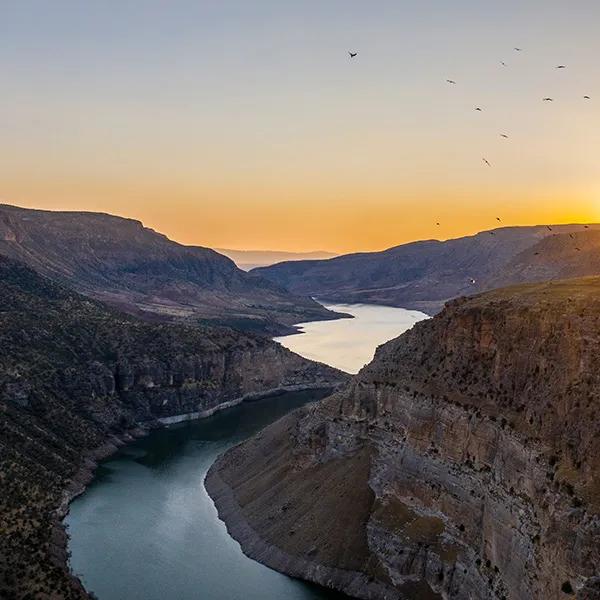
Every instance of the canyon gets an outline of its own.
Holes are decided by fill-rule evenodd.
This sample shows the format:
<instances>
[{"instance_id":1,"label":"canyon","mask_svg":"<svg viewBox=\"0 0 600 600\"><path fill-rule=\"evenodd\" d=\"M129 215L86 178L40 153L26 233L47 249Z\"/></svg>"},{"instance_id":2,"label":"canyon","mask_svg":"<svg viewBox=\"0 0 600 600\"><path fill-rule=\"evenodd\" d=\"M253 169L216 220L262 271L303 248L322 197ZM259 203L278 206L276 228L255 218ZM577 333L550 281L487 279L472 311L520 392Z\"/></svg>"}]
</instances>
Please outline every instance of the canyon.
<instances>
[{"instance_id":1,"label":"canyon","mask_svg":"<svg viewBox=\"0 0 600 600\"><path fill-rule=\"evenodd\" d=\"M572 597L588 600L600 598L600 397L600 277L510 287L450 302L440 313L379 348L374 359L348 385L320 403L297 410L220 457L207 474L206 486L229 530L247 555L283 572L366 599L560 599Z\"/></svg>"},{"instance_id":2,"label":"canyon","mask_svg":"<svg viewBox=\"0 0 600 600\"><path fill-rule=\"evenodd\" d=\"M78 581L67 572L66 536L60 521L74 495L81 493L91 478L97 463L126 442L172 420L207 415L226 406L286 390L332 389L348 379L346 373L303 359L262 336L248 335L226 328L150 322L125 314L58 284L14 260L0 256L0 427L0 525L0 598L82 598L88 596Z\"/></svg>"}]
</instances>

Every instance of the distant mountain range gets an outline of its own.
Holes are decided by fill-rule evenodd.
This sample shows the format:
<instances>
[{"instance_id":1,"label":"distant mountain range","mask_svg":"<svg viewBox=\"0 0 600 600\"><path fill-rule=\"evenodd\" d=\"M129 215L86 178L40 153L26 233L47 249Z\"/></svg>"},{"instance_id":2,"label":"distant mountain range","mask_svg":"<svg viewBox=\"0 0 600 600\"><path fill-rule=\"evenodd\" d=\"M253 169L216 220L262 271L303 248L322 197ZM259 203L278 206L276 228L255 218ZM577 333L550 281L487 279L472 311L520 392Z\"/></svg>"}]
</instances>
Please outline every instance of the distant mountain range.
<instances>
[{"instance_id":1,"label":"distant mountain range","mask_svg":"<svg viewBox=\"0 0 600 600\"><path fill-rule=\"evenodd\" d=\"M294 323L336 317L309 297L296 296L270 280L242 271L228 258L210 249L179 244L136 221L106 214L85 212L61 212L26 209L0 204L0 254L24 262L41 274L68 285L78 291L129 312L155 320L176 320L227 325L243 330L275 334L290 333Z\"/></svg>"},{"instance_id":2,"label":"distant mountain range","mask_svg":"<svg viewBox=\"0 0 600 600\"><path fill-rule=\"evenodd\" d=\"M510 284L600 274L600 224L572 224L568 225L505 227L447 241L429 240L404 244L384 251L344 255L332 259L280 263L269 267L255 269L251 272L261 275L297 294L308 295L324 300L337 302L382 304L417 309L432 314L440 310L446 301L457 296L468 295Z\"/></svg>"},{"instance_id":3,"label":"distant mountain range","mask_svg":"<svg viewBox=\"0 0 600 600\"><path fill-rule=\"evenodd\" d=\"M337 254L324 251L300 252L270 251L272 250L238 250L215 248L216 251L228 257L235 262L238 267L246 271L259 267L270 265L285 261L311 260L328 259L337 256Z\"/></svg>"}]
</instances>

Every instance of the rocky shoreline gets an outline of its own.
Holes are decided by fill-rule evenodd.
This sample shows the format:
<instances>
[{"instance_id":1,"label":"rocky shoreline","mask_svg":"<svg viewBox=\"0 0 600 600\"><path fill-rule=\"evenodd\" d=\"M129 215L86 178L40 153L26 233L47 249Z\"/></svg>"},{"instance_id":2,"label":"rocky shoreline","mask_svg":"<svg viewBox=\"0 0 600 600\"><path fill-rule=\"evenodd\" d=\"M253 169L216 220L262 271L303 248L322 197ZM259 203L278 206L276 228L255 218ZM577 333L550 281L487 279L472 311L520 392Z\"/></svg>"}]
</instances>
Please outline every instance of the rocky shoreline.
<instances>
[{"instance_id":1,"label":"rocky shoreline","mask_svg":"<svg viewBox=\"0 0 600 600\"><path fill-rule=\"evenodd\" d=\"M252 528L246 519L232 489L219 475L220 457L210 468L205 479L205 487L217 510L219 519L223 521L230 536L238 542L245 555L273 569L293 577L311 582L346 594L350 597L366 600L385 598L389 600L401 600L401 596L389 587L373 581L362 572L328 567L317 562L287 553L263 539L257 531Z\"/></svg>"}]
</instances>

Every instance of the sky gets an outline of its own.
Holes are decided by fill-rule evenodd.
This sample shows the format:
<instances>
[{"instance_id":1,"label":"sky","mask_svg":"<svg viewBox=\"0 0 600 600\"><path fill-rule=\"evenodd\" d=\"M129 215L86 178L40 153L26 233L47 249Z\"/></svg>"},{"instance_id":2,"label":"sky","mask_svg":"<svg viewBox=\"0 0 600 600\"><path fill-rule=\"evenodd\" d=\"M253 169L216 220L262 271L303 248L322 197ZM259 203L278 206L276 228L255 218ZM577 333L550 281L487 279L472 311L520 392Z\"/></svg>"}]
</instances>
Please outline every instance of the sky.
<instances>
[{"instance_id":1,"label":"sky","mask_svg":"<svg viewBox=\"0 0 600 600\"><path fill-rule=\"evenodd\" d=\"M381 249L415 239L456 237L496 226L498 215L506 225L600 220L600 3L596 0L453 0L387 1L185 0L0 0L0 202L35 208L102 211L135 218L181 242L215 247L251 249L354 251Z\"/></svg>"}]
</instances>

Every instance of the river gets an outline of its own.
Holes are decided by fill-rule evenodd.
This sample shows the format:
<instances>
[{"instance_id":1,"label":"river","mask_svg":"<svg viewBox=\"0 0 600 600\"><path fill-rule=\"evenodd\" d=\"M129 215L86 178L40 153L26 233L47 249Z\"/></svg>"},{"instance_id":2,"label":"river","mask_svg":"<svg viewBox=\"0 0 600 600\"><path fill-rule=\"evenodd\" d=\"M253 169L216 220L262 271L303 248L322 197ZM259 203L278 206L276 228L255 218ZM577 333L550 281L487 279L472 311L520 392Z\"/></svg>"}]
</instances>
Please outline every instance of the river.
<instances>
[{"instance_id":1,"label":"river","mask_svg":"<svg viewBox=\"0 0 600 600\"><path fill-rule=\"evenodd\" d=\"M274 339L289 349L309 359L319 361L353 374L372 359L377 346L399 335L421 320L427 318L426 314L418 311L392 307L364 304L332 304L324 303L325 307L337 312L351 315L355 318L303 323L298 325L302 333L295 335L280 337Z\"/></svg>"},{"instance_id":2,"label":"river","mask_svg":"<svg viewBox=\"0 0 600 600\"><path fill-rule=\"evenodd\" d=\"M65 521L70 538L71 568L82 580L86 588L102 600L310 600L340 598L338 594L282 575L246 557L228 534L204 488L203 481L208 469L220 453L258 431L296 407L320 397L313 391L292 393L240 405L199 421L187 422L153 431L149 436L131 443L99 466L95 478L84 494L75 500ZM303 324L304 333L279 340L301 354L354 372L370 359L377 344L397 335L425 316L414 311L382 307L335 305L333 309L354 314L355 319Z\"/></svg>"}]
</instances>

